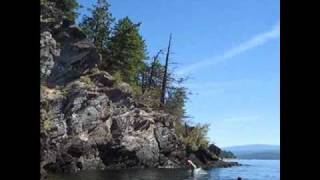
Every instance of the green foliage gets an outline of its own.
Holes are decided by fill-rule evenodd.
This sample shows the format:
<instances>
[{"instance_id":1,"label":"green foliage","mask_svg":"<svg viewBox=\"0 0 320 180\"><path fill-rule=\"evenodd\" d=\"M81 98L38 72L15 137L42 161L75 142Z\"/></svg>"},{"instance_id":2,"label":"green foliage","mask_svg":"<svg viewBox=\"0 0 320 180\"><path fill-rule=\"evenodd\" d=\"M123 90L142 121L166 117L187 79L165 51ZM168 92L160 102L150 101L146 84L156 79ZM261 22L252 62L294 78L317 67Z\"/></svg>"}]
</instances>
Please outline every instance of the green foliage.
<instances>
[{"instance_id":1,"label":"green foliage","mask_svg":"<svg viewBox=\"0 0 320 180\"><path fill-rule=\"evenodd\" d=\"M95 67L90 70L90 74L96 74L100 73L100 70L96 67Z\"/></svg>"},{"instance_id":2,"label":"green foliage","mask_svg":"<svg viewBox=\"0 0 320 180\"><path fill-rule=\"evenodd\" d=\"M142 103L148 106L149 107L154 108L158 108L160 104L159 105L160 101L159 101L161 94L161 89L159 88L151 88L147 89L138 99L135 100Z\"/></svg>"},{"instance_id":3,"label":"green foliage","mask_svg":"<svg viewBox=\"0 0 320 180\"><path fill-rule=\"evenodd\" d=\"M188 90L181 85L186 79L180 78L181 79L175 78L172 72L168 71L167 78L167 84L165 101L164 108L165 112L171 114L174 118L174 125L175 131L179 138L184 143L186 147L187 153L190 153L196 151L200 148L207 148L209 143L207 136L209 125L207 124L202 125L198 124L192 127L187 124L185 120L186 120L185 104L188 99ZM164 66L157 60L150 65L146 68L148 72L151 72L151 67L153 71L153 76L149 79L147 88L146 92L142 95L144 102L149 102L148 100L154 101L153 107L159 107L160 103L161 91L162 79L164 72Z\"/></svg>"},{"instance_id":4,"label":"green foliage","mask_svg":"<svg viewBox=\"0 0 320 180\"><path fill-rule=\"evenodd\" d=\"M174 116L178 119L183 119L185 115L185 110L184 108L187 97L186 90L184 87L174 87L170 89L169 88L168 95L165 106L166 113L167 112Z\"/></svg>"},{"instance_id":5,"label":"green foliage","mask_svg":"<svg viewBox=\"0 0 320 180\"><path fill-rule=\"evenodd\" d=\"M40 5L47 5L48 4L48 0L40 0Z\"/></svg>"},{"instance_id":6,"label":"green foliage","mask_svg":"<svg viewBox=\"0 0 320 180\"><path fill-rule=\"evenodd\" d=\"M138 85L141 87L142 93L140 97L136 100L150 107L155 108L159 108L160 104L161 91L161 87L163 74L163 67L160 63L158 59L149 65L147 63L143 64L139 73L139 78Z\"/></svg>"},{"instance_id":7,"label":"green foliage","mask_svg":"<svg viewBox=\"0 0 320 180\"><path fill-rule=\"evenodd\" d=\"M121 71L123 76L123 80L131 84L138 84L138 74L141 70L144 65L144 61L146 58L146 54L145 43L140 34L138 28L139 25L135 24L127 17L126 18L120 19L114 28L113 36L111 37L110 46L110 58L106 65L111 72Z\"/></svg>"},{"instance_id":8,"label":"green foliage","mask_svg":"<svg viewBox=\"0 0 320 180\"><path fill-rule=\"evenodd\" d=\"M207 148L209 143L207 136L207 134L209 126L208 124L200 125L202 124L198 124L194 127L184 127L184 132L182 132L178 133L182 141L186 146L188 154L190 152L196 151L200 148Z\"/></svg>"},{"instance_id":9,"label":"green foliage","mask_svg":"<svg viewBox=\"0 0 320 180\"><path fill-rule=\"evenodd\" d=\"M105 0L98 0L96 5L94 5L92 9L88 9L91 13L90 17L85 15L82 21L79 25L86 34L88 38L92 40L92 41L95 45L100 53L102 54L103 60L104 61L108 60L107 59L108 49L108 44L110 40L111 28L111 24L113 23L114 19L109 11L109 7L110 7L109 3Z\"/></svg>"},{"instance_id":10,"label":"green foliage","mask_svg":"<svg viewBox=\"0 0 320 180\"><path fill-rule=\"evenodd\" d=\"M147 85L147 81L149 74L148 69L148 65L146 63L142 63L140 69L138 71L136 85L140 86L142 93L144 93L146 89Z\"/></svg>"},{"instance_id":11,"label":"green foliage","mask_svg":"<svg viewBox=\"0 0 320 180\"><path fill-rule=\"evenodd\" d=\"M127 17L119 20L114 27L112 32L111 24L112 26L114 19L109 11L110 4L105 0L98 0L96 5L90 10L91 14L90 16L85 16L79 25L82 29L93 42L102 56L102 61L100 68L113 74L119 71L121 74L123 81L128 83L131 85L141 85L139 81L141 77L141 74L145 72L144 67L144 61L146 57L145 43L140 34L138 28L139 24L135 24Z\"/></svg>"},{"instance_id":12,"label":"green foliage","mask_svg":"<svg viewBox=\"0 0 320 180\"><path fill-rule=\"evenodd\" d=\"M86 76L81 76L80 79L80 81L84 83L87 88L93 87L94 85L94 83L89 76L91 75L84 75Z\"/></svg>"},{"instance_id":13,"label":"green foliage","mask_svg":"<svg viewBox=\"0 0 320 180\"><path fill-rule=\"evenodd\" d=\"M53 127L53 122L51 120L47 119L45 121L44 119L43 126L44 130L46 131L50 131Z\"/></svg>"},{"instance_id":14,"label":"green foliage","mask_svg":"<svg viewBox=\"0 0 320 180\"><path fill-rule=\"evenodd\" d=\"M76 10L80 7L77 1L78 0L42 0L40 1L41 5L47 5L48 3L49 2L54 3L56 8L60 9L64 14L64 16L68 19L72 21L74 21L77 16Z\"/></svg>"},{"instance_id":15,"label":"green foliage","mask_svg":"<svg viewBox=\"0 0 320 180\"><path fill-rule=\"evenodd\" d=\"M135 84L134 84L130 85L130 86L132 90L132 94L134 99L137 100L138 100L138 98L142 96L142 91L141 87ZM113 74L113 75L115 82L115 83L118 87L122 82L123 84L123 79L120 71L118 71Z\"/></svg>"},{"instance_id":16,"label":"green foliage","mask_svg":"<svg viewBox=\"0 0 320 180\"><path fill-rule=\"evenodd\" d=\"M158 61L160 60L153 61L151 65L147 67L147 71L151 73L152 70L152 78L151 76L150 78L151 74L149 75L148 80L148 87L150 88L154 88L158 87L161 88L162 82L162 78L164 74L164 66Z\"/></svg>"},{"instance_id":17,"label":"green foliage","mask_svg":"<svg viewBox=\"0 0 320 180\"><path fill-rule=\"evenodd\" d=\"M115 84L119 85L122 81L123 82L121 73L122 72L118 71L117 72L113 74L113 76L115 80Z\"/></svg>"},{"instance_id":18,"label":"green foliage","mask_svg":"<svg viewBox=\"0 0 320 180\"><path fill-rule=\"evenodd\" d=\"M91 79L87 76L81 76L80 78L80 82L81 81L87 84L91 84Z\"/></svg>"},{"instance_id":19,"label":"green foliage","mask_svg":"<svg viewBox=\"0 0 320 180\"><path fill-rule=\"evenodd\" d=\"M143 96L142 95L142 90L140 86L136 85L132 84L134 85L131 85L133 98L136 100L140 98L139 97Z\"/></svg>"},{"instance_id":20,"label":"green foliage","mask_svg":"<svg viewBox=\"0 0 320 180\"><path fill-rule=\"evenodd\" d=\"M220 157L225 158L232 158L233 159L237 157L230 151L223 151L225 150L221 151Z\"/></svg>"}]
</instances>

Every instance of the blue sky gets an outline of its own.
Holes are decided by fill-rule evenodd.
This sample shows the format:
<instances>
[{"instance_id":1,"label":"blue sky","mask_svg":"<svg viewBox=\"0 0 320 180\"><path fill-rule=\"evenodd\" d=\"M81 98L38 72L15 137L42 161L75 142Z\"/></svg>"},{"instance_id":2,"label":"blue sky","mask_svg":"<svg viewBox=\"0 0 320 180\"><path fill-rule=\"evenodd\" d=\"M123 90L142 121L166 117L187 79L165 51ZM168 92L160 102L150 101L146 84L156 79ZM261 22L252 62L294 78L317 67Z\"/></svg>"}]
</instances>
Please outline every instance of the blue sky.
<instances>
[{"instance_id":1,"label":"blue sky","mask_svg":"<svg viewBox=\"0 0 320 180\"><path fill-rule=\"evenodd\" d=\"M193 93L186 106L187 114L193 117L192 122L210 123L210 130L208 136L211 141L222 147L235 145L252 144L280 144L280 40L279 36L280 4L279 0L164 0L110 0L112 14L117 19L128 16L135 22L142 22L140 32L146 41L149 55L153 56L158 50L167 47L169 33L173 34L171 61L178 63L175 73L179 76L191 76L185 84ZM88 7L95 1L85 0L78 0L84 7ZM87 13L83 8L80 13Z\"/></svg>"}]
</instances>

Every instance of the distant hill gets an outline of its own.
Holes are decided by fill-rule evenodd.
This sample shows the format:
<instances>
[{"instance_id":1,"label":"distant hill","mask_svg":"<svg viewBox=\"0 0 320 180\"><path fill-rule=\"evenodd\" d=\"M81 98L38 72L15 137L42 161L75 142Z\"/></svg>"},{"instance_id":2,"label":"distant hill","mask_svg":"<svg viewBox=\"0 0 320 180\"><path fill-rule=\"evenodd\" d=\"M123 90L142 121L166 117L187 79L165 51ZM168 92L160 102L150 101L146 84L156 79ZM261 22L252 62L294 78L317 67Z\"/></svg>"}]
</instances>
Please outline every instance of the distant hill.
<instances>
[{"instance_id":1,"label":"distant hill","mask_svg":"<svg viewBox=\"0 0 320 180\"><path fill-rule=\"evenodd\" d=\"M278 145L271 145L255 144L251 144L253 145L249 145L235 146L223 148L223 149L227 151L231 151L238 159L280 159L280 146Z\"/></svg>"}]
</instances>

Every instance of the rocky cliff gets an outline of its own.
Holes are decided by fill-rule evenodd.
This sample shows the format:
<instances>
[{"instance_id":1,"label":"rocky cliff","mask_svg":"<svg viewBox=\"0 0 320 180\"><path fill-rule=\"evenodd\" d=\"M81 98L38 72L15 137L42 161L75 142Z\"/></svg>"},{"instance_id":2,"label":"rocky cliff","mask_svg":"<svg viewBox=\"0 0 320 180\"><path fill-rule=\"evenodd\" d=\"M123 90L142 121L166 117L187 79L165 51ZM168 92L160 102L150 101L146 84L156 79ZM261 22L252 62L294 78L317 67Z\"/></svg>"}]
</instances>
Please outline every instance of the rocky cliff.
<instances>
[{"instance_id":1,"label":"rocky cliff","mask_svg":"<svg viewBox=\"0 0 320 180\"><path fill-rule=\"evenodd\" d=\"M154 110L142 104L137 103L133 100L131 87L125 83L117 83L111 75L106 72L98 70L97 65L101 62L101 57L92 43L86 39L85 34L71 22L65 19L61 11L49 5L41 7L41 15L40 19L41 25L40 55L41 95L40 119L41 127L41 177L45 178L47 171L54 172L73 172L86 169L145 168L150 167L169 168L182 167L186 166L186 158L190 158L200 165L220 166L230 166L214 157L217 148L199 150L187 157L183 143L179 140L174 130L173 117L160 110Z\"/></svg>"}]
</instances>

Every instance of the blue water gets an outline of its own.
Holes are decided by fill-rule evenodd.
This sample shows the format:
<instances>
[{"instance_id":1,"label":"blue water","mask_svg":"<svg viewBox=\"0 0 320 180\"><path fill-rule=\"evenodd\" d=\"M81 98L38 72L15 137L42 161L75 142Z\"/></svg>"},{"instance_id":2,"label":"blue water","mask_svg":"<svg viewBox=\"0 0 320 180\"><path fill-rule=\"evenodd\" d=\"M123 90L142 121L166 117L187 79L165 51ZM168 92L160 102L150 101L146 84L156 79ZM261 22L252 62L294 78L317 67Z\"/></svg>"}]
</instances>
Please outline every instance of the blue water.
<instances>
[{"instance_id":1,"label":"blue water","mask_svg":"<svg viewBox=\"0 0 320 180\"><path fill-rule=\"evenodd\" d=\"M238 160L236 161L243 165L239 167L214 169L210 171L210 176L209 180L228 180L235 179L238 177L240 177L245 180L280 180L280 161L278 160Z\"/></svg>"},{"instance_id":2,"label":"blue water","mask_svg":"<svg viewBox=\"0 0 320 180\"><path fill-rule=\"evenodd\" d=\"M228 168L221 168L208 170L206 174L196 175L192 176L188 170L184 169L142 169L120 170L91 171L86 171L75 174L71 174L51 175L50 180L236 180L238 176L245 180L280 180L280 160L234 160L238 162L243 166Z\"/></svg>"}]
</instances>

